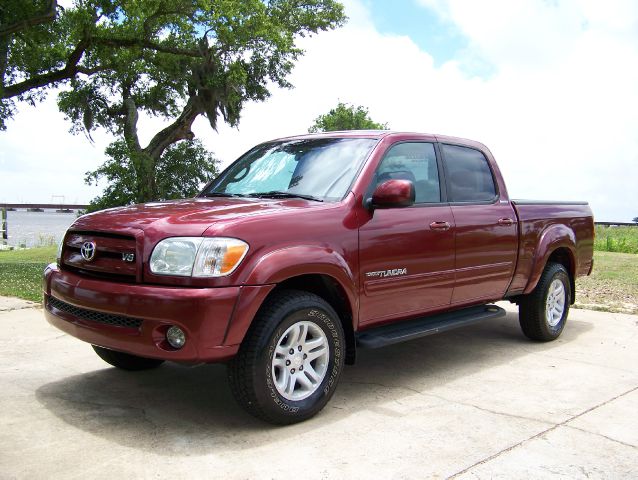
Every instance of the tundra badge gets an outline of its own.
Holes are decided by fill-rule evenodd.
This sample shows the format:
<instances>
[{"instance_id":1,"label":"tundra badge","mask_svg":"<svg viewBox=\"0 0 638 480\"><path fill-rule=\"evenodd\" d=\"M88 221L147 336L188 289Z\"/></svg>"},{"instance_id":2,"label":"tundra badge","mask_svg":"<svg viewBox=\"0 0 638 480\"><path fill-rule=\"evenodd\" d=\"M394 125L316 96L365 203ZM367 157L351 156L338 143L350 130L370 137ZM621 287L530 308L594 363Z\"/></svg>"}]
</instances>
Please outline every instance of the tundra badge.
<instances>
[{"instance_id":1,"label":"tundra badge","mask_svg":"<svg viewBox=\"0 0 638 480\"><path fill-rule=\"evenodd\" d=\"M380 271L368 272L366 274L367 277L376 277L383 278L403 275L407 275L407 268L398 268L396 269L392 269Z\"/></svg>"}]
</instances>

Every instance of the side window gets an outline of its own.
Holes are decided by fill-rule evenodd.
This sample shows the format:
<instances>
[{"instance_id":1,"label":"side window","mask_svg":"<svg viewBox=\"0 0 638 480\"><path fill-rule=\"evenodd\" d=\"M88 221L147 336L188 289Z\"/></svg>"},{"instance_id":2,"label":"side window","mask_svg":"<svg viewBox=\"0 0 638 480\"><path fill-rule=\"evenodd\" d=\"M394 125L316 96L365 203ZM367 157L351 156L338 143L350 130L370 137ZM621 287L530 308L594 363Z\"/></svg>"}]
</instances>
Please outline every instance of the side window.
<instances>
[{"instance_id":1,"label":"side window","mask_svg":"<svg viewBox=\"0 0 638 480\"><path fill-rule=\"evenodd\" d=\"M415 203L432 203L441 202L439 177L434 146L430 143L416 143L402 143L392 146L386 153L376 172L376 185L391 179L401 179L413 181L415 189Z\"/></svg>"},{"instance_id":2,"label":"side window","mask_svg":"<svg viewBox=\"0 0 638 480\"><path fill-rule=\"evenodd\" d=\"M489 165L483 154L479 151L471 148L448 145L441 145L445 163L448 180L448 195L451 202L473 202L492 201L496 195L496 189Z\"/></svg>"}]
</instances>

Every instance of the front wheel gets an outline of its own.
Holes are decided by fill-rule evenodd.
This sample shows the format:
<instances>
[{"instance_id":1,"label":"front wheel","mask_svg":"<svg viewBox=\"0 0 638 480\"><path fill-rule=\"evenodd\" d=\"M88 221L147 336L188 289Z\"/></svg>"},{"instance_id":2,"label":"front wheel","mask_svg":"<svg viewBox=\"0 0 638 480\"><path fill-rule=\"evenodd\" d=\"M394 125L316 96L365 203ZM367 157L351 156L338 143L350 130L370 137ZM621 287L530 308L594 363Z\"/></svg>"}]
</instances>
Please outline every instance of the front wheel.
<instances>
[{"instance_id":1,"label":"front wheel","mask_svg":"<svg viewBox=\"0 0 638 480\"><path fill-rule=\"evenodd\" d=\"M572 296L571 285L569 274L563 265L555 263L548 263L544 270L536 287L530 294L523 297L519 305L519 320L523 333L530 339L540 341L550 341L559 337L566 323Z\"/></svg>"},{"instance_id":2,"label":"front wheel","mask_svg":"<svg viewBox=\"0 0 638 480\"><path fill-rule=\"evenodd\" d=\"M333 394L344 364L345 350L344 334L339 318L331 306L320 297L311 293L291 290L276 293L268 299L255 318L237 355L229 364L228 374L232 392L241 406L254 416L274 424L289 424L306 420L321 411Z\"/></svg>"}]
</instances>

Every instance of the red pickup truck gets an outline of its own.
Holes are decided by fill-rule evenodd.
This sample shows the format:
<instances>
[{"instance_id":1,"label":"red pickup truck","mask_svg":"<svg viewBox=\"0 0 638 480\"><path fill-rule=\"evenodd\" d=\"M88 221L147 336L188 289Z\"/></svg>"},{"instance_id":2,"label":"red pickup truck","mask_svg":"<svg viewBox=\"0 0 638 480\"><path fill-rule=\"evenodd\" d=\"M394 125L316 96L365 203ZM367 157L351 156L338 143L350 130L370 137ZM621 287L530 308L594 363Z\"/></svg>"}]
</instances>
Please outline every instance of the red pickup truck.
<instances>
[{"instance_id":1,"label":"red pickup truck","mask_svg":"<svg viewBox=\"0 0 638 480\"><path fill-rule=\"evenodd\" d=\"M44 312L50 324L92 345L99 356L111 365L128 370L152 369L167 360L181 362L227 362L231 388L239 403L254 416L282 425L307 419L323 408L333 394L344 365L354 363L356 348L376 348L504 315L504 310L491 303L504 299L518 304L522 333L536 341L549 341L559 337L574 299L574 278L591 273L594 229L591 211L586 202L511 201L496 163L486 146L473 141L436 135L371 131L353 131L289 137L257 145L228 167L195 198L130 206L82 216L69 228L61 244L57 263L49 265L44 272Z\"/></svg>"}]
</instances>

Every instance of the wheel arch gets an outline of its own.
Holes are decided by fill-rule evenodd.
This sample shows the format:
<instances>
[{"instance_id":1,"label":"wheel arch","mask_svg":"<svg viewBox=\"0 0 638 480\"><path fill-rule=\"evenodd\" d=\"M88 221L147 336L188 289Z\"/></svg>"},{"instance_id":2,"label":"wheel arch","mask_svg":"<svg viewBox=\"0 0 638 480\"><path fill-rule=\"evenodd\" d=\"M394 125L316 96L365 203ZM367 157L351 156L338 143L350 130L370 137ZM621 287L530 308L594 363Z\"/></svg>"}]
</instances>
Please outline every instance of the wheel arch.
<instances>
[{"instance_id":1,"label":"wheel arch","mask_svg":"<svg viewBox=\"0 0 638 480\"><path fill-rule=\"evenodd\" d=\"M551 252L551 253L546 263L557 263L563 265L567 271L569 276L571 293L570 304L574 305L575 299L575 260L573 251L565 247L561 247Z\"/></svg>"},{"instance_id":2,"label":"wheel arch","mask_svg":"<svg viewBox=\"0 0 638 480\"><path fill-rule=\"evenodd\" d=\"M346 341L346 355L345 360L346 364L354 364L356 357L356 342L354 328L354 316L353 307L350 302L343 286L333 277L323 274L305 274L299 276L291 277L280 283L269 293L269 296L278 291L285 290L298 290L310 292L322 298L331 305L339 317L343 328Z\"/></svg>"},{"instance_id":3,"label":"wheel arch","mask_svg":"<svg viewBox=\"0 0 638 480\"><path fill-rule=\"evenodd\" d=\"M241 343L249 327L260 308L274 293L285 289L306 291L316 294L328 302L338 314L346 339L346 364L354 363L356 355L355 331L358 320L358 301L355 278L346 260L334 250L321 246L306 245L279 249L264 255L249 273L246 278L225 338L225 344L234 344Z\"/></svg>"},{"instance_id":4,"label":"wheel arch","mask_svg":"<svg viewBox=\"0 0 638 480\"><path fill-rule=\"evenodd\" d=\"M566 226L558 224L551 227L545 230L540 237L535 256L536 260L532 269L529 280L524 290L523 294L529 294L534 290L546 266L549 262L553 262L563 265L569 274L571 291L571 305L575 300L575 290L576 256L575 251L576 239L573 231Z\"/></svg>"},{"instance_id":5,"label":"wheel arch","mask_svg":"<svg viewBox=\"0 0 638 480\"><path fill-rule=\"evenodd\" d=\"M345 363L353 364L356 357L355 321L356 306L352 305L344 287L336 278L326 274L318 273L310 273L287 278L276 284L257 287L243 287L227 332L225 340L225 345L232 345L242 343L247 332L259 311L273 295L284 290L295 290L313 293L328 302L337 314L342 325L346 341L346 350Z\"/></svg>"}]
</instances>

